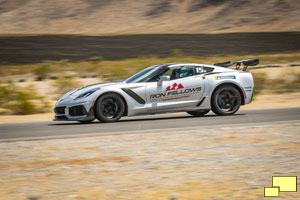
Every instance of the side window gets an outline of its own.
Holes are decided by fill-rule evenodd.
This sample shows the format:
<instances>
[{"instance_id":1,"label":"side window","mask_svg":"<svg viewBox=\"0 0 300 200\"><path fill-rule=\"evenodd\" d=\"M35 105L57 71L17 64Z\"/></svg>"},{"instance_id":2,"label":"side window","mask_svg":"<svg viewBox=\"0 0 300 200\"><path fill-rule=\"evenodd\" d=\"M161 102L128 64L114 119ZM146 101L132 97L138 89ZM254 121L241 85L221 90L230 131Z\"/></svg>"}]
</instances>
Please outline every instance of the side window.
<instances>
[{"instance_id":1,"label":"side window","mask_svg":"<svg viewBox=\"0 0 300 200\"><path fill-rule=\"evenodd\" d=\"M182 66L178 67L172 68L173 69L170 78L172 80L183 78L196 75L195 66Z\"/></svg>"},{"instance_id":2,"label":"side window","mask_svg":"<svg viewBox=\"0 0 300 200\"><path fill-rule=\"evenodd\" d=\"M156 81L158 81L160 77L165 76L170 76L170 80L174 80L183 78L196 75L205 73L210 72L211 72L215 69L210 67L196 66L191 66L185 65L187 66L182 66L169 68L169 69L162 74L157 78L156 77Z\"/></svg>"},{"instance_id":3,"label":"side window","mask_svg":"<svg viewBox=\"0 0 300 200\"><path fill-rule=\"evenodd\" d=\"M196 67L196 72L197 74L201 74L209 72L211 72L215 69L210 67L196 66L195 69Z\"/></svg>"},{"instance_id":4,"label":"side window","mask_svg":"<svg viewBox=\"0 0 300 200\"><path fill-rule=\"evenodd\" d=\"M154 77L155 78L151 81L155 82L159 81L159 79L163 76L167 76L171 77L171 76L173 72L173 68L168 68L167 70L158 76Z\"/></svg>"},{"instance_id":5,"label":"side window","mask_svg":"<svg viewBox=\"0 0 300 200\"><path fill-rule=\"evenodd\" d=\"M214 68L209 67L205 67L203 68L204 72L205 73L214 71Z\"/></svg>"}]
</instances>

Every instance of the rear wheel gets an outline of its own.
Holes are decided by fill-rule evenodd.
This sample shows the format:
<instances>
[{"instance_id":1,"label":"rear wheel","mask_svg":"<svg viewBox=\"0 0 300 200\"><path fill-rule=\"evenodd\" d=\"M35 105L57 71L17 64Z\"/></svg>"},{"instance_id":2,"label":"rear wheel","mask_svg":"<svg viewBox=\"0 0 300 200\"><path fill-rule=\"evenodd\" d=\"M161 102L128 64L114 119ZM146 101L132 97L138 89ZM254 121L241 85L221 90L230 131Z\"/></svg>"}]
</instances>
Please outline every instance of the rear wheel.
<instances>
[{"instance_id":1,"label":"rear wheel","mask_svg":"<svg viewBox=\"0 0 300 200\"><path fill-rule=\"evenodd\" d=\"M235 87L229 85L225 85L220 87L219 87L214 93L212 97L211 107L213 112L218 115L231 115L238 111L240 107L241 103L241 96L239 92Z\"/></svg>"},{"instance_id":2,"label":"rear wheel","mask_svg":"<svg viewBox=\"0 0 300 200\"><path fill-rule=\"evenodd\" d=\"M188 114L198 117L204 116L206 114L211 110L209 109L205 109L205 110L191 111L187 112Z\"/></svg>"},{"instance_id":3,"label":"rear wheel","mask_svg":"<svg viewBox=\"0 0 300 200\"><path fill-rule=\"evenodd\" d=\"M108 94L105 94L98 99L95 105L95 115L98 120L104 122L115 122L119 120L124 114L125 110L125 104L121 97L119 95L112 93Z\"/></svg>"}]
</instances>

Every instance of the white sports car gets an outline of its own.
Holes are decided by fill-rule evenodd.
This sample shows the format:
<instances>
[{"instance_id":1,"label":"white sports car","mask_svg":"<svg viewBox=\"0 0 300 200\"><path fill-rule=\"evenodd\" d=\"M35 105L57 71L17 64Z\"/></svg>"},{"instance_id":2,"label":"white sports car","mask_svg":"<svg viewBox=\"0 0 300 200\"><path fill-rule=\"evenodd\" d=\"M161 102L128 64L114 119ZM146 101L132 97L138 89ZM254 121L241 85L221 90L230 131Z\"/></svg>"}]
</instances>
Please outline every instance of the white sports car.
<instances>
[{"instance_id":1,"label":"white sports car","mask_svg":"<svg viewBox=\"0 0 300 200\"><path fill-rule=\"evenodd\" d=\"M186 112L194 116L202 116L206 114L211 110L218 115L231 115L238 111L241 105L249 104L252 100L254 88L254 83L253 78L250 72L246 71L248 66L253 66L259 63L259 59L251 59L232 62L217 63L213 65L209 65L190 63L173 63L154 65L143 70L124 81L118 82L102 83L90 85L68 92L57 102L54 109L55 113L55 120L64 120L84 122L90 122L97 119L103 122L116 122L123 116L129 116L173 112ZM235 64L237 69L231 69L227 67ZM239 71L240 65L244 66L242 71Z\"/></svg>"}]
</instances>

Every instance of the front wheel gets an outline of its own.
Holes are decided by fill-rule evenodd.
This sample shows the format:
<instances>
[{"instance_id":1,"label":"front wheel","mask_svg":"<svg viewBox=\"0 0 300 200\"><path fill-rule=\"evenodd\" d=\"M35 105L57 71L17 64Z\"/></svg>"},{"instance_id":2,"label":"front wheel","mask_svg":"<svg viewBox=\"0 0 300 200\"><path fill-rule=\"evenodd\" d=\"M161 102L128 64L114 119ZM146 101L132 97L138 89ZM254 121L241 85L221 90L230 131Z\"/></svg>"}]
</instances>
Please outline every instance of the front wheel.
<instances>
[{"instance_id":1,"label":"front wheel","mask_svg":"<svg viewBox=\"0 0 300 200\"><path fill-rule=\"evenodd\" d=\"M206 109L204 110L190 111L186 112L189 114L197 117L201 117L208 113L210 110L211 109Z\"/></svg>"},{"instance_id":2,"label":"front wheel","mask_svg":"<svg viewBox=\"0 0 300 200\"><path fill-rule=\"evenodd\" d=\"M124 114L125 110L125 104L121 97L120 96L116 94L111 93L109 94L105 94L99 98L96 102L95 107L95 116L99 121L106 122L115 122L119 120Z\"/></svg>"},{"instance_id":3,"label":"front wheel","mask_svg":"<svg viewBox=\"0 0 300 200\"><path fill-rule=\"evenodd\" d=\"M235 113L239 110L241 103L241 96L239 92L235 87L229 85L225 85L220 87L213 93L211 104L212 104L211 107L213 112L218 115L231 115Z\"/></svg>"}]
</instances>

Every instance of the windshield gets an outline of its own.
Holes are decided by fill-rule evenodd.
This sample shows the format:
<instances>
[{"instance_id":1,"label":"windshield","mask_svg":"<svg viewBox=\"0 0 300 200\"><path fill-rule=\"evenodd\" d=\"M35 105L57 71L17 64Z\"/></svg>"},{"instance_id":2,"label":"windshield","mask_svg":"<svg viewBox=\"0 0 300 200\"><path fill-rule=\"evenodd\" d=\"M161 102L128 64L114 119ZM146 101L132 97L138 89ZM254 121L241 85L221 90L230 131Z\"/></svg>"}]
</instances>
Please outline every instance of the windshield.
<instances>
[{"instance_id":1,"label":"windshield","mask_svg":"<svg viewBox=\"0 0 300 200\"><path fill-rule=\"evenodd\" d=\"M126 83L136 83L152 81L156 81L156 78L161 74L167 70L167 68L165 68L161 65L156 65L147 68L139 72L126 80Z\"/></svg>"}]
</instances>

